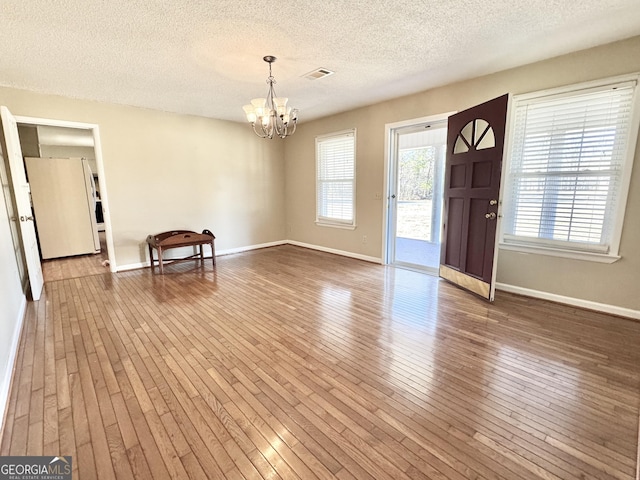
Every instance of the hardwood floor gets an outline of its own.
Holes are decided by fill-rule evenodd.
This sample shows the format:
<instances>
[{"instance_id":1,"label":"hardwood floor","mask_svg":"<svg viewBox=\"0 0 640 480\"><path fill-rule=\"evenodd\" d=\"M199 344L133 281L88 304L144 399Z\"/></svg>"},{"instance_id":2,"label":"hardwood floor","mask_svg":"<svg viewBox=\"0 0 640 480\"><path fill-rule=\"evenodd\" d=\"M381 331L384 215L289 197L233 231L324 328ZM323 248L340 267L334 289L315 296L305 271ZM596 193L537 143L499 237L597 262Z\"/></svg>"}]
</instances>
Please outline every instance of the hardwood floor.
<instances>
[{"instance_id":1,"label":"hardwood floor","mask_svg":"<svg viewBox=\"0 0 640 480\"><path fill-rule=\"evenodd\" d=\"M153 275L149 269L47 282L42 299L28 306L0 455L72 455L75 479L145 478L394 479L634 479L636 471L640 385L640 323L500 292L493 306L437 278L291 246L282 246L218 258L217 269L186 263L169 266L164 276Z\"/></svg>"},{"instance_id":2,"label":"hardwood floor","mask_svg":"<svg viewBox=\"0 0 640 480\"><path fill-rule=\"evenodd\" d=\"M42 269L45 282L102 274L109 271L108 263L108 257L105 234L103 231L98 234L100 238L101 252L97 254L82 255L42 261Z\"/></svg>"}]
</instances>

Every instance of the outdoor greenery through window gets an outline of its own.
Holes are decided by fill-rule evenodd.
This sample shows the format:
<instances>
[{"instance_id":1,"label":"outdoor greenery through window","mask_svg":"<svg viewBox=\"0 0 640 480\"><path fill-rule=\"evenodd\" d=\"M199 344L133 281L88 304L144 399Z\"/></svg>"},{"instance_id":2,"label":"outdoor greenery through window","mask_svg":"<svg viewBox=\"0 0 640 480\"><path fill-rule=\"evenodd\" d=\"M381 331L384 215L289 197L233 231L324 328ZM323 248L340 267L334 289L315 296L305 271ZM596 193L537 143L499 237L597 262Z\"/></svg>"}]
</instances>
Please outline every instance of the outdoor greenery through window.
<instances>
[{"instance_id":1,"label":"outdoor greenery through window","mask_svg":"<svg viewBox=\"0 0 640 480\"><path fill-rule=\"evenodd\" d=\"M355 130L350 130L316 138L317 220L318 224L349 227L355 225L354 204L355 200Z\"/></svg>"},{"instance_id":2,"label":"outdoor greenery through window","mask_svg":"<svg viewBox=\"0 0 640 480\"><path fill-rule=\"evenodd\" d=\"M400 155L398 167L398 197L401 201L424 200L431 200L434 192L434 173L437 150L435 146L428 146L420 148L411 148L400 150Z\"/></svg>"},{"instance_id":3,"label":"outdoor greenery through window","mask_svg":"<svg viewBox=\"0 0 640 480\"><path fill-rule=\"evenodd\" d=\"M515 98L514 119L505 196L504 243L553 249L617 255L622 216L628 188L628 174L635 147L635 134L632 123L632 110L636 81L629 81L554 94L541 96L529 95Z\"/></svg>"},{"instance_id":4,"label":"outdoor greenery through window","mask_svg":"<svg viewBox=\"0 0 640 480\"><path fill-rule=\"evenodd\" d=\"M435 245L428 246L434 253L428 257L439 260L439 251L442 199L442 187L444 179L444 167L446 156L447 124L446 120L439 122L431 122L426 125L413 126L398 130L396 139L397 147L397 162L396 179L397 187L396 237L428 242ZM403 250L402 245L396 245L396 255ZM422 259L427 258L421 254Z\"/></svg>"}]
</instances>

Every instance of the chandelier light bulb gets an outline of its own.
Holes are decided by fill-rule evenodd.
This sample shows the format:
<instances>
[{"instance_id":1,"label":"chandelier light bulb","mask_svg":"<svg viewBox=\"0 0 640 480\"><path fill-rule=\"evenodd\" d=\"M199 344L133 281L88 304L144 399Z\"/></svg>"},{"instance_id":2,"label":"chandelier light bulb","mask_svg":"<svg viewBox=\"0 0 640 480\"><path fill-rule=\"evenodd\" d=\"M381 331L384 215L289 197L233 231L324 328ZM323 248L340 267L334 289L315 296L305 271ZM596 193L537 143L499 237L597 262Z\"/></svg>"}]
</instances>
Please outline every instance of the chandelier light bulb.
<instances>
[{"instance_id":1,"label":"chandelier light bulb","mask_svg":"<svg viewBox=\"0 0 640 480\"><path fill-rule=\"evenodd\" d=\"M247 117L247 120L251 123L255 123L257 117L255 113L253 105L249 104L244 106L243 107L243 111L244 110Z\"/></svg>"}]
</instances>

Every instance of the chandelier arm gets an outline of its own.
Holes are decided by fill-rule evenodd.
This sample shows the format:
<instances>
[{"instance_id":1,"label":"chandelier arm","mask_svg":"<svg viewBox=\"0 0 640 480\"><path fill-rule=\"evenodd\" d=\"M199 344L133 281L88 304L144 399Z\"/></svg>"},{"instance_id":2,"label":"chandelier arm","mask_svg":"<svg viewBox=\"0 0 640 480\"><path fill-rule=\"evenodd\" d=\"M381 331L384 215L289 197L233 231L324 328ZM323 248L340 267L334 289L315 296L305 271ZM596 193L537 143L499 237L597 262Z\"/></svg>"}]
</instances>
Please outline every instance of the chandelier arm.
<instances>
[{"instance_id":1,"label":"chandelier arm","mask_svg":"<svg viewBox=\"0 0 640 480\"><path fill-rule=\"evenodd\" d=\"M262 133L261 133L256 129L256 125L255 122L252 122L252 126L255 134L261 138L268 138L267 136Z\"/></svg>"},{"instance_id":2,"label":"chandelier arm","mask_svg":"<svg viewBox=\"0 0 640 480\"><path fill-rule=\"evenodd\" d=\"M264 135L263 139L264 138L268 138L272 140L274 131L273 126L273 122L270 115L269 121L267 125L265 127L265 123L261 123L261 128Z\"/></svg>"}]
</instances>

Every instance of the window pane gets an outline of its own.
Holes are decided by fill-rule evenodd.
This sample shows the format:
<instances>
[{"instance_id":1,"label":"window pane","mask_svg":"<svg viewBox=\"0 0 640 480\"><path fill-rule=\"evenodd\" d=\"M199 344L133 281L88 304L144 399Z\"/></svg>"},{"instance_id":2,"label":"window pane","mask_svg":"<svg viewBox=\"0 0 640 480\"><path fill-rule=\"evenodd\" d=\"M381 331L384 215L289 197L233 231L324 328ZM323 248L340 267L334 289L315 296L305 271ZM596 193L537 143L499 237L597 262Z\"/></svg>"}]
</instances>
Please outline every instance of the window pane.
<instances>
[{"instance_id":1,"label":"window pane","mask_svg":"<svg viewBox=\"0 0 640 480\"><path fill-rule=\"evenodd\" d=\"M351 220L353 215L352 210L352 206L353 190L351 182L324 182L320 184L321 191L320 195L322 199L320 217L327 218L333 218L343 220Z\"/></svg>"}]
</instances>

